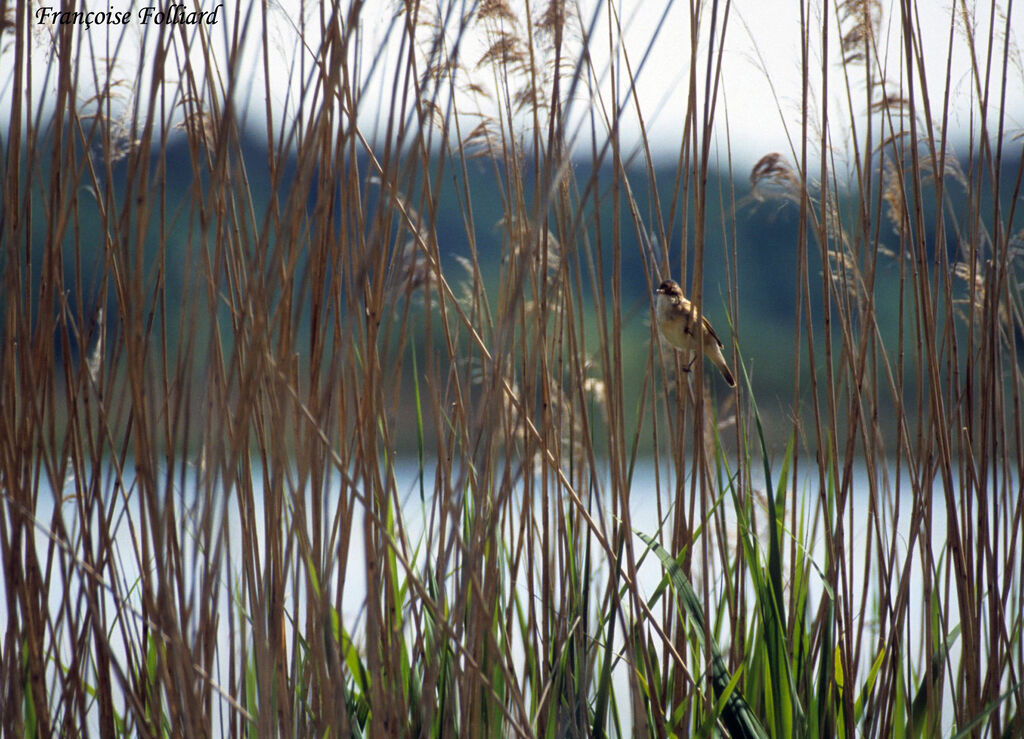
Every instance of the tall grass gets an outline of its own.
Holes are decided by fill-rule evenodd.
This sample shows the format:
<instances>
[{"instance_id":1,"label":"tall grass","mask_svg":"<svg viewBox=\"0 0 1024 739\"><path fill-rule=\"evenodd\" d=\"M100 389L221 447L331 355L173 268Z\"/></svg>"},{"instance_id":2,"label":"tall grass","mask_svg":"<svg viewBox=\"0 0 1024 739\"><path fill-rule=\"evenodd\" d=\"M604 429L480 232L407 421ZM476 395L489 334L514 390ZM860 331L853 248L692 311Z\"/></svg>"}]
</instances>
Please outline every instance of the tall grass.
<instances>
[{"instance_id":1,"label":"tall grass","mask_svg":"<svg viewBox=\"0 0 1024 739\"><path fill-rule=\"evenodd\" d=\"M722 47L735 24L730 3L695 3L657 30L681 38L684 99L672 188L665 192L634 88L647 50L624 47L615 5L516 7L495 0L474 4L318 5L291 16L278 6L224 5L218 25L177 27L38 25L30 3L0 4L0 52L12 107L3 142L0 542L3 566L2 726L6 735L615 735L848 736L1013 735L1024 730L1021 547L1022 414L1019 141L1004 115L1007 86L1021 81L999 6L949 10L949 43L970 52L971 141L955 151L948 136L956 70L937 80L924 71L919 3L800 3L802 107L789 152L767 154L750 172L752 195L708 186L713 167L734 168L720 137ZM748 272L736 226L767 199L798 214L799 228L777 268L793 273L792 396L780 427L745 356L744 295L761 276ZM730 396L707 369L659 343L647 299L661 278L680 277L690 296L715 317L741 384ZM286 94L271 83L283 26L298 38ZM838 89L847 100L845 121L814 105ZM705 265L725 262L726 284L705 286ZM623 279L623 264L643 261L646 285ZM898 59L879 53L886 32L900 39ZM266 99L260 126L249 124L249 100ZM849 161L839 162L833 140L848 129ZM639 144L619 135L639 120ZM253 62L263 89L245 87ZM485 171L494 192L473 189Z\"/></svg>"}]
</instances>

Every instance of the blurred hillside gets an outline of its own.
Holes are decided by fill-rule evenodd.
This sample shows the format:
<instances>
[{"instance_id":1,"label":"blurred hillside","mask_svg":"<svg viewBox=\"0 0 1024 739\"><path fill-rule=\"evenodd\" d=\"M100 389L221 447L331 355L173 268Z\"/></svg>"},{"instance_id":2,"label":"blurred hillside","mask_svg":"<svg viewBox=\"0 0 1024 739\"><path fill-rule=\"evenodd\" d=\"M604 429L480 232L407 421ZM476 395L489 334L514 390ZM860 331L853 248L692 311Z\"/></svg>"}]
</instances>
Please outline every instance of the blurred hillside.
<instances>
[{"instance_id":1,"label":"blurred hillside","mask_svg":"<svg viewBox=\"0 0 1024 739\"><path fill-rule=\"evenodd\" d=\"M809 311L815 334L815 367L820 380L824 378L822 343L826 320L825 282L822 271L821 249L812 225L808 225L808 302L798 310L799 206L781 188L753 190L750 173L710 170L707 183L708 201L702 275L704 310L729 348L735 342L762 411L771 417L776 409L784 419L792 397L797 315L801 316L801 389L806 388L810 362L805 323ZM83 285L88 294L68 296L63 311L80 312L86 323L94 319L101 302L106 306L108 340L117 325L117 304L100 246L105 239L95 205L100 199L149 198L149 237L144 254L137 254L168 297L182 295L182 305L152 303L152 320L167 320L167 346L175 347L181 317L172 315L189 301L191 279L203 228L186 205L195 189L207 187L206 162L195 160L183 136L172 137L163 157L153 156L148 174L129 170L126 158L99 174L98 187L80 186L76 201L79 228L65 238L63 267L66 285ZM433 220L447 278L454 286L465 274L459 260L475 259L480 265L488 295L496 293L501 274L503 214L501 168L487 158L469 159L455 177L450 161L434 176L440 188ZM615 234L610 191L615 178L610 166L594 169L590 162L576 162L574 173L578 190L598 193L590 201L602 204L590 223L577 224L576 239L587 239L602 255L599 283L611 290L614 253L620 254L624 370L641 378L648 360L650 291L664 275L649 260L620 198L621 229ZM853 261L875 265L875 274L854 277L874 294L880 335L894 347L899 329L901 263L895 250L899 240L882 201L874 214L856 214L853 188L849 200L837 206L845 234L830 241L834 271ZM685 257L684 288L691 291L695 256L692 206L684 208L673 162L656 165L653 184L642 167L626 175L641 220L648 224L649 254L666 254L673 277L678 280ZM312 219L321 195L314 186L304 194L294 192L293 162L279 183L270 182L266 144L250 137L238 148L250 187L252 231L268 233L272 204L304 196ZM923 220L932 263L952 276L954 265L962 259L956 220L969 206L991 214L994 204L960 202L965 189L959 184L971 162L965 158L947 175L945 244L935 245L936 213L926 205ZM364 160L357 163L365 213L372 213L379 204L379 186ZM860 230L878 229L882 249L872 258L850 252L856 259L843 261L842 249L856 250ZM33 233L31 275L41 274L44 245L51 236L39 227ZM1017 162L1006 162L998 192L1015 193ZM308 264L298 264L295 272L299 294L309 295L311 275ZM82 347L54 345L59 359L67 354L77 361ZM737 291L735 323L730 319L728 298L734 280ZM912 357L907 363L907 388L914 388ZM38 316L38 284L33 284L33 316ZM36 210L46 207L46 193L32 199ZM225 316L220 333L230 337L231 327ZM309 318L299 315L295 320L301 333ZM685 250L682 211L688 213ZM661 221L667 252L657 235ZM910 320L911 306L902 306L906 322ZM410 339L422 346L422 331ZM47 182L49 176L36 176L34 182ZM203 335L210 327L191 327ZM924 196L923 203L934 203L934 196ZM409 238L396 232L387 238Z\"/></svg>"}]
</instances>

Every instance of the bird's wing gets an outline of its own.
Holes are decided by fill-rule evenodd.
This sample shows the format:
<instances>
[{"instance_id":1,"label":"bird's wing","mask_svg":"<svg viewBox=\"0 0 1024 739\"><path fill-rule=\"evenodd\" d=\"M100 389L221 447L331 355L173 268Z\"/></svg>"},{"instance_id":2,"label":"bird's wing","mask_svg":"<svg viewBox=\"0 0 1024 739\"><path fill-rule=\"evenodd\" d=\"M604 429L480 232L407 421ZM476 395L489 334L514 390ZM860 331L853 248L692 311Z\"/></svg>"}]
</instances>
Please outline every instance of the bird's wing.
<instances>
[{"instance_id":1,"label":"bird's wing","mask_svg":"<svg viewBox=\"0 0 1024 739\"><path fill-rule=\"evenodd\" d=\"M706 332L713 338L720 348L724 348L723 342L719 339L712 326L708 319L702 316L702 320L703 326Z\"/></svg>"}]
</instances>

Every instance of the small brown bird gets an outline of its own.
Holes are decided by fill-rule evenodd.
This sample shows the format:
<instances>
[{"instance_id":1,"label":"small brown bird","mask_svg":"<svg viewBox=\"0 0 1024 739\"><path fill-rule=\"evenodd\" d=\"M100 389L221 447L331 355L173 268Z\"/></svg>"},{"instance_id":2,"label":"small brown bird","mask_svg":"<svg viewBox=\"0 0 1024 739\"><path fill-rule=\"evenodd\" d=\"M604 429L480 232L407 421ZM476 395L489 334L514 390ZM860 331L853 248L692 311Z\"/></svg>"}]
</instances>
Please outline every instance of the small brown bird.
<instances>
[{"instance_id":1,"label":"small brown bird","mask_svg":"<svg viewBox=\"0 0 1024 739\"><path fill-rule=\"evenodd\" d=\"M736 383L723 355L722 350L723 346L708 320L698 314L691 301L687 299L679 285L671 280L666 280L657 288L655 309L658 324L661 334L668 343L677 349L687 352L692 356L703 344L703 353L718 367L729 387L735 387ZM699 323L702 333L699 339L695 333L695 328Z\"/></svg>"}]
</instances>

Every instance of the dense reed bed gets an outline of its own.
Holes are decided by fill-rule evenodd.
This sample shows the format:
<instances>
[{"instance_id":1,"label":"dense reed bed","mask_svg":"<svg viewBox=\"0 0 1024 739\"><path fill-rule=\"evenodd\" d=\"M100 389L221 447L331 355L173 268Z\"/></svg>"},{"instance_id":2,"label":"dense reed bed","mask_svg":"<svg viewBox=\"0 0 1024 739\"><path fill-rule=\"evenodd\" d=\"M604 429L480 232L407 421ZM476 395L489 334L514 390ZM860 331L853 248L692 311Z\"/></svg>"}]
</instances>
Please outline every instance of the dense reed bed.
<instances>
[{"instance_id":1,"label":"dense reed bed","mask_svg":"<svg viewBox=\"0 0 1024 739\"><path fill-rule=\"evenodd\" d=\"M39 24L29 2L0 3L0 59L12 106L2 137L0 440L0 551L3 573L0 721L5 735L658 736L1010 736L1024 732L1022 438L1020 138L1004 114L1006 89L1022 80L999 6L947 8L949 44L969 51L969 65L936 80L925 73L918 2L791 3L803 43L800 119L789 146L737 171L720 124L726 116L784 114L726 108L719 95L723 39L737 27L729 3L691 3L682 24L657 28L678 38L685 98L666 191L643 122L649 112L631 93L647 49L623 47L616 6L487 2L311 5L296 11L236 3L213 26ZM763 275L749 270L736 225L764 206L796 215L791 247L776 254L794 311L783 327L792 393L778 412L746 358L743 302ZM649 308L652 289L673 275L714 320L740 384L731 392L703 362L692 364L659 341ZM282 26L297 38L287 89L247 87L248 65L277 70ZM953 150L948 111L965 78L971 99L970 140ZM847 118L826 117L815 101L845 95ZM721 168L748 185L711 188L710 172ZM895 57L879 53L881 37L900 39ZM645 281L624 279L624 265L640 263ZM625 121L641 129L638 142L619 136ZM832 145L844 131L848 160ZM705 285L711 264L725 280Z\"/></svg>"}]
</instances>

